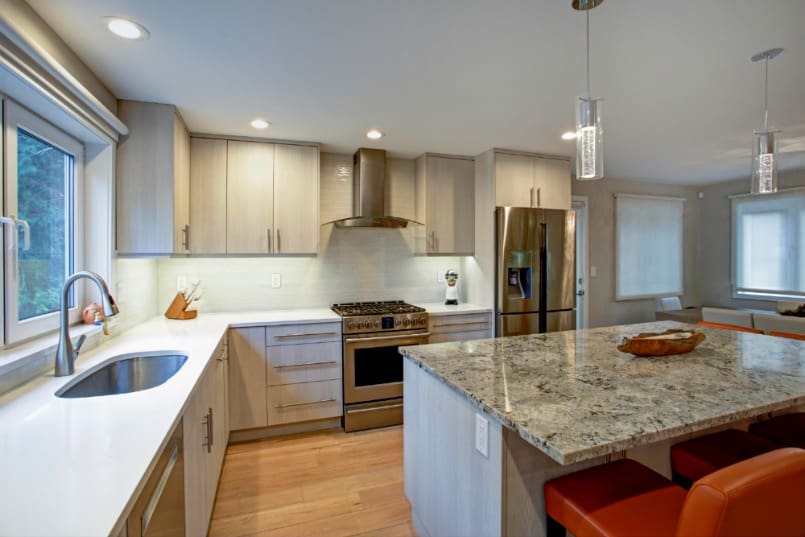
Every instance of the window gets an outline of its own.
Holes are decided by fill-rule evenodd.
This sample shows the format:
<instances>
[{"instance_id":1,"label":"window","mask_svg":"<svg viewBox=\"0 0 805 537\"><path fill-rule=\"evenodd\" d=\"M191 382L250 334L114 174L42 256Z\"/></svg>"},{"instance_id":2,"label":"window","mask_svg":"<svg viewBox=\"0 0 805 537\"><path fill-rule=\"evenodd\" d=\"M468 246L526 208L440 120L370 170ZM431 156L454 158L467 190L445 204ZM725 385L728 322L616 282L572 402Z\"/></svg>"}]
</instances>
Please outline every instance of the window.
<instances>
[{"instance_id":1,"label":"window","mask_svg":"<svg viewBox=\"0 0 805 537\"><path fill-rule=\"evenodd\" d=\"M616 300L625 300L667 296L678 296L683 294L683 265L684 199L674 198L616 194Z\"/></svg>"},{"instance_id":2,"label":"window","mask_svg":"<svg viewBox=\"0 0 805 537\"><path fill-rule=\"evenodd\" d=\"M757 196L737 196L732 198L733 232L732 242L733 262L732 278L734 294L737 298L777 299L784 298L802 299L805 295L805 189L793 189L776 194Z\"/></svg>"},{"instance_id":3,"label":"window","mask_svg":"<svg viewBox=\"0 0 805 537\"><path fill-rule=\"evenodd\" d=\"M80 142L13 102L3 100L3 140L6 158L3 173L3 204L5 208L3 229L4 323L4 343L14 343L57 328L60 305L60 288L65 279L81 266L81 244L77 230L81 229L80 199L84 149ZM71 293L68 303L71 310L71 322L79 319L76 304L82 304L82 287L76 287Z\"/></svg>"}]
</instances>

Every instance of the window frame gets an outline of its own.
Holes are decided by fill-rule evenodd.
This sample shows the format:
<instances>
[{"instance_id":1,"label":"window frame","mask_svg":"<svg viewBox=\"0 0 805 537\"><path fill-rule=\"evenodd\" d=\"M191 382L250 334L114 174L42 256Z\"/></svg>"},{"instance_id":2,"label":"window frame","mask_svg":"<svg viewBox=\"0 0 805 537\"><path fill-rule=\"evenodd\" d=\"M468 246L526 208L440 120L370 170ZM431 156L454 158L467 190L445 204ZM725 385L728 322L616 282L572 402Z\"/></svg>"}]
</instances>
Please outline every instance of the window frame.
<instances>
[{"instance_id":1,"label":"window frame","mask_svg":"<svg viewBox=\"0 0 805 537\"><path fill-rule=\"evenodd\" d=\"M774 200L790 196L801 197L805 204L805 187L796 187L794 188L782 189L772 194L742 194L730 196L731 248L730 260L731 268L730 283L732 298L737 299L767 301L792 300L799 301L805 300L805 290L800 292L782 291L764 289L742 288L738 286L738 276L739 252L743 251L739 248L738 217L738 204L743 200L757 201L766 200ZM795 235L801 235L805 222L799 221L799 228L794 225ZM751 211L752 214L767 212L776 212L771 209L762 207ZM794 264L803 263L803 255L800 250L800 258L792 257ZM799 241L801 244L805 237L799 236ZM796 238L792 241L796 243Z\"/></svg>"},{"instance_id":2,"label":"window frame","mask_svg":"<svg viewBox=\"0 0 805 537\"><path fill-rule=\"evenodd\" d=\"M72 189L73 205L67 218L72 238L73 272L84 269L84 182L85 144L63 131L27 108L4 96L2 100L2 141L4 157L1 196L5 215L17 215L17 136L18 128L73 156L74 170ZM3 226L2 279L4 286L1 329L3 346L8 346L43 335L58 328L60 312L57 311L20 321L18 317L19 307L18 300L19 282L12 268L17 262L19 241L15 240L15 249L9 250L6 246L10 231L7 226ZM73 291L73 306L68 309L69 324L79 322L86 295L85 282L76 282ZM21 236L17 230L17 239Z\"/></svg>"},{"instance_id":3,"label":"window frame","mask_svg":"<svg viewBox=\"0 0 805 537\"><path fill-rule=\"evenodd\" d=\"M615 194L614 214L615 270L615 298L617 302L679 296L684 295L685 279L685 215L687 210L686 199L677 197L645 195L622 193ZM678 264L679 288L659 293L624 294L620 283L621 267L620 260L621 248L620 227L622 223L622 219L618 217L619 213L619 202L623 199L628 199L661 201L677 203L680 205L679 222L679 247Z\"/></svg>"}]
</instances>

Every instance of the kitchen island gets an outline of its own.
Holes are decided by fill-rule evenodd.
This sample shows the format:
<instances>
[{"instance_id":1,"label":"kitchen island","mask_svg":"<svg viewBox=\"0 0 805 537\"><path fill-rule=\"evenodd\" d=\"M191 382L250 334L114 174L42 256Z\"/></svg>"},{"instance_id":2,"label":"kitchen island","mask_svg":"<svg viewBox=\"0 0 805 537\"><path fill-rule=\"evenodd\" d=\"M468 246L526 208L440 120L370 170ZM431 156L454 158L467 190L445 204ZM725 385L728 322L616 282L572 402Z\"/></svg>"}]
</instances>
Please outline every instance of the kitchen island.
<instances>
[{"instance_id":1,"label":"kitchen island","mask_svg":"<svg viewBox=\"0 0 805 537\"><path fill-rule=\"evenodd\" d=\"M421 535L545 535L542 485L546 480L612 459L629 456L670 477L668 454L671 443L731 426L743 427L759 417L805 405L805 342L748 333L694 327L670 321L534 335L402 348L405 358L405 488L412 505L414 524ZM687 327L702 330L707 338L693 353L661 358L640 358L618 352L616 347L625 336Z\"/></svg>"}]
</instances>

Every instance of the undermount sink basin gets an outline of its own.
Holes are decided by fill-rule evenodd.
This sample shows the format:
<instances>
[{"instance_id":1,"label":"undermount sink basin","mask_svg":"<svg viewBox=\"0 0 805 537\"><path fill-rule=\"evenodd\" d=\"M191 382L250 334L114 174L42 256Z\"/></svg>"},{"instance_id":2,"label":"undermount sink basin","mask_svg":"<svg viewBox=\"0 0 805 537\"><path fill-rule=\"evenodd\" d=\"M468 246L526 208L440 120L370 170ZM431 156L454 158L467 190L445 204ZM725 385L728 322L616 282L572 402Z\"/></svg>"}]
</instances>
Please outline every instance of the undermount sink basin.
<instances>
[{"instance_id":1,"label":"undermount sink basin","mask_svg":"<svg viewBox=\"0 0 805 537\"><path fill-rule=\"evenodd\" d=\"M187 355L174 351L158 351L152 352L134 353L116 356L72 381L56 392L56 396L64 398L80 398L129 393L149 389L163 384L178 372L187 360Z\"/></svg>"}]
</instances>

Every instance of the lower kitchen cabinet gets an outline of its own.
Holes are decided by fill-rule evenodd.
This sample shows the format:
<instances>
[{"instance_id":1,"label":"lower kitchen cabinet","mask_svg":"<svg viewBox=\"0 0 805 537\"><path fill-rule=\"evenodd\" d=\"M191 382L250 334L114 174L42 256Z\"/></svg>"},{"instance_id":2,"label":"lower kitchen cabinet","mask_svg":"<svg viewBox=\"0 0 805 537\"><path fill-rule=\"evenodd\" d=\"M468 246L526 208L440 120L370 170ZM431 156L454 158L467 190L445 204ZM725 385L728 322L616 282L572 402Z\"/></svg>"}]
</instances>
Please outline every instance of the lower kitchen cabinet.
<instances>
[{"instance_id":1,"label":"lower kitchen cabinet","mask_svg":"<svg viewBox=\"0 0 805 537\"><path fill-rule=\"evenodd\" d=\"M268 387L268 425L279 425L341 416L343 407L342 392L342 383L339 372L339 378L326 381L299 383Z\"/></svg>"},{"instance_id":2,"label":"lower kitchen cabinet","mask_svg":"<svg viewBox=\"0 0 805 537\"><path fill-rule=\"evenodd\" d=\"M184 435L185 487L185 519L186 535L206 535L215 500L218 482L228 439L228 423L226 398L228 365L226 339L222 339L190 399L183 417Z\"/></svg>"},{"instance_id":3,"label":"lower kitchen cabinet","mask_svg":"<svg viewBox=\"0 0 805 537\"><path fill-rule=\"evenodd\" d=\"M489 338L493 336L492 329L491 312L475 313L469 312L435 316L429 316L429 343L437 343Z\"/></svg>"},{"instance_id":4,"label":"lower kitchen cabinet","mask_svg":"<svg viewBox=\"0 0 805 537\"><path fill-rule=\"evenodd\" d=\"M230 358L229 385L229 405L230 429L236 430L260 427L265 427L267 423L266 405L266 327L259 327L229 329L229 354Z\"/></svg>"}]
</instances>

